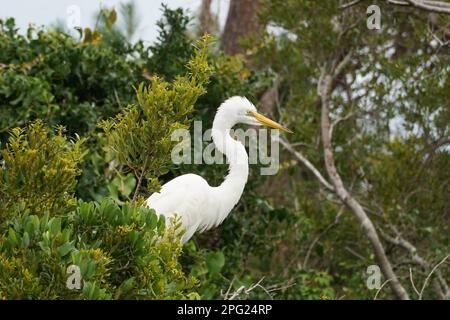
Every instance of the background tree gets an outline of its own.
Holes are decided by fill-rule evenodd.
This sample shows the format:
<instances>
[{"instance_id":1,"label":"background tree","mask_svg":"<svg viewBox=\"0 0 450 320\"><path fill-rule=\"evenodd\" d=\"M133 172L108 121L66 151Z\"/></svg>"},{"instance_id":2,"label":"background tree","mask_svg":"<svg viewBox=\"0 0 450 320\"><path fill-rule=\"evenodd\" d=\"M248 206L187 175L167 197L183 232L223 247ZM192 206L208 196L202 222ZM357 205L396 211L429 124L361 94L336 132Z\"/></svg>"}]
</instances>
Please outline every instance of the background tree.
<instances>
[{"instance_id":1,"label":"background tree","mask_svg":"<svg viewBox=\"0 0 450 320\"><path fill-rule=\"evenodd\" d=\"M280 87L285 112L297 127L298 136L294 142L283 144L320 185L313 201L320 202L327 198L333 204L338 195L335 212L329 219L329 226L344 228L339 205L343 204L358 217L365 211L364 220L359 219L365 234L375 247L375 254L382 269L386 259L379 256L379 250L386 251L392 267L385 275L398 298L408 298L404 290L417 297L408 278L407 256L418 253L417 247L423 247L422 255L434 257L428 266L437 264L448 255L444 239L424 243L424 239L416 236L429 222L430 208L420 211L416 197L400 191L412 182L407 176L419 178L412 167L419 166L427 156L419 151L431 142L447 140L448 126L426 116L432 110L446 119L449 115L444 91L447 84L447 72L441 62L448 59L448 49L437 41L433 46L435 35L426 26L426 19L411 19L416 9L379 4L383 13L383 29L375 34L366 28L365 6L359 2L350 7L340 7L338 2L319 7L308 1L266 2L262 4L264 22L284 30L280 36L268 36L266 46L257 57L263 66L271 65L284 80ZM411 150L404 160L417 159L416 165L404 163L400 176L395 169L391 173L399 184L386 184L379 190L373 183L375 167L387 169L386 156L395 158L398 163L403 162L391 153L397 154L398 148ZM365 243L361 246L350 245L345 241L327 246L324 238L331 229L325 226L326 233L319 233L318 239L312 242L313 247L324 242L328 251L343 249L365 261L363 254L369 247ZM391 247L394 238L405 240L406 233L418 244L411 246L404 256ZM434 275L434 293L437 297L446 298L448 285L441 275ZM418 189L413 193L432 195L436 200L446 183L444 178L435 184L436 189ZM448 221L448 207L441 201L433 216L443 225ZM441 81L432 100L422 101L433 77L438 77ZM293 186L294 190L305 190L300 194L305 194L309 188L304 175ZM426 276L431 270L415 261L411 265L417 278L424 269ZM431 176L435 169L440 173L446 166L441 163L436 167L428 167ZM389 181L385 173L376 176L378 181ZM448 152L441 148L438 154L448 158ZM448 24L448 17L441 16L442 25ZM412 207L402 215L402 208L408 204ZM408 224L411 218L422 223L413 225ZM445 227L435 233L441 235L446 234ZM425 63L431 63L430 68L418 68ZM390 238L385 236L386 230L395 235ZM411 52L422 52L419 56L410 56ZM424 129L410 131L416 125ZM396 47L388 46L395 38ZM433 60L437 53L440 57L438 62ZM341 192L349 185L347 195ZM326 172L330 182L320 172ZM313 204L307 204L309 213ZM396 127L395 120L403 124ZM307 254L309 264L312 255ZM375 223L377 232L371 225ZM300 117L294 120L295 113Z\"/></svg>"},{"instance_id":2,"label":"background tree","mask_svg":"<svg viewBox=\"0 0 450 320\"><path fill-rule=\"evenodd\" d=\"M221 49L226 53L232 55L239 53L243 53L243 48L241 47L239 42L242 37L249 34L249 33L256 32L261 28L257 16L257 11L260 5L260 0L231 0L230 2L229 9L225 26L221 40Z\"/></svg>"}]
</instances>

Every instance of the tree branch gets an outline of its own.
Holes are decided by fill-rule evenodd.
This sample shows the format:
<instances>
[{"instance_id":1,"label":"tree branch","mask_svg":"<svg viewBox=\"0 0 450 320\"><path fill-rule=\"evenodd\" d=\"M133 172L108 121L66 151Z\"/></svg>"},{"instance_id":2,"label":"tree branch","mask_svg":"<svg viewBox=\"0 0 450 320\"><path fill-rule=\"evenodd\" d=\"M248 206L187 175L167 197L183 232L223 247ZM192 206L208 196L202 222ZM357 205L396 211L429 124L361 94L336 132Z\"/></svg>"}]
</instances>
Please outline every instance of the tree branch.
<instances>
[{"instance_id":1,"label":"tree branch","mask_svg":"<svg viewBox=\"0 0 450 320\"><path fill-rule=\"evenodd\" d=\"M352 1L351 1L340 6L339 5L339 9L346 9L356 5L362 1L363 0L354 0Z\"/></svg>"},{"instance_id":2,"label":"tree branch","mask_svg":"<svg viewBox=\"0 0 450 320\"><path fill-rule=\"evenodd\" d=\"M410 255L413 263L417 264L425 270L429 270L432 269L431 264L422 258L417 252L417 248L411 243L402 237L400 233L393 227L391 226L396 235L395 237L390 236L384 231L380 229L380 233L383 238L387 241L392 244L400 247L407 251ZM447 283L439 270L434 270L437 278L433 280L433 284L436 292L440 297L442 299L450 299L450 289Z\"/></svg>"},{"instance_id":3,"label":"tree branch","mask_svg":"<svg viewBox=\"0 0 450 320\"><path fill-rule=\"evenodd\" d=\"M415 7L419 9L431 12L447 14L450 14L450 3L445 2L441 1L427 0L388 0L386 1L390 4L402 6L410 6Z\"/></svg>"},{"instance_id":4,"label":"tree branch","mask_svg":"<svg viewBox=\"0 0 450 320\"><path fill-rule=\"evenodd\" d=\"M147 165L149 157L146 157L141 173L139 176L135 191L132 199L133 203L135 201L139 192L142 182L143 177L147 168Z\"/></svg>"},{"instance_id":5,"label":"tree branch","mask_svg":"<svg viewBox=\"0 0 450 320\"><path fill-rule=\"evenodd\" d=\"M340 122L345 121L352 117L354 114L351 112L349 112L346 116L342 117L338 117L333 123L331 123L330 127L330 131L329 136L330 134L330 139L332 139L333 131L334 129Z\"/></svg>"},{"instance_id":6,"label":"tree branch","mask_svg":"<svg viewBox=\"0 0 450 320\"><path fill-rule=\"evenodd\" d=\"M447 255L446 257L437 264L435 265L426 278L423 285L419 295L419 300L422 300L423 294L424 291L427 285L429 280L433 273L435 273L441 264L442 265L450 256L450 255Z\"/></svg>"},{"instance_id":7,"label":"tree branch","mask_svg":"<svg viewBox=\"0 0 450 320\"><path fill-rule=\"evenodd\" d=\"M341 206L333 222L328 225L311 243L306 254L303 264L303 269L306 269L312 250L319 240L331 229L339 223L340 217L342 215L344 206Z\"/></svg>"},{"instance_id":8,"label":"tree branch","mask_svg":"<svg viewBox=\"0 0 450 320\"><path fill-rule=\"evenodd\" d=\"M365 234L371 243L373 247L377 260L384 275L389 281L390 286L395 294L399 299L408 300L409 296L394 272L391 264L386 254L377 232L372 222L363 208L359 203L346 189L340 176L337 171L335 164L332 144L330 134L330 130L329 107L330 99L333 83L336 77L340 75L350 62L351 53L348 53L333 71L322 77L323 83L318 83L318 92L320 93L321 105L321 129L322 141L324 150L325 166L328 174L334 187L336 193L344 204L352 211L361 224Z\"/></svg>"},{"instance_id":9,"label":"tree branch","mask_svg":"<svg viewBox=\"0 0 450 320\"><path fill-rule=\"evenodd\" d=\"M291 144L287 141L281 138L279 140L283 147L293 155L294 155L296 159L307 167L314 175L323 186L327 189L331 191L335 191L332 185L326 180L315 166L298 151L295 150Z\"/></svg>"}]
</instances>

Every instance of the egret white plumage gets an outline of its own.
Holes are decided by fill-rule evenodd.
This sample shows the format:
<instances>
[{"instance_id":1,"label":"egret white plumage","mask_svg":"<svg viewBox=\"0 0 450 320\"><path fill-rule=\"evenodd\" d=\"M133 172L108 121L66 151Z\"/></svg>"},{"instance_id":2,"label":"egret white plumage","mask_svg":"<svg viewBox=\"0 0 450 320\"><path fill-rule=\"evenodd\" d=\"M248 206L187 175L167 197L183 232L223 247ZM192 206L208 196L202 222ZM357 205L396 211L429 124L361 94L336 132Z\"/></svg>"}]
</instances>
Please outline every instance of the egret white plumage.
<instances>
[{"instance_id":1,"label":"egret white plumage","mask_svg":"<svg viewBox=\"0 0 450 320\"><path fill-rule=\"evenodd\" d=\"M181 223L186 230L181 239L183 243L189 240L195 232L207 230L220 225L238 202L242 194L248 178L249 169L247 152L243 144L231 137L230 131L233 126L239 123L257 126L263 125L289 132L288 129L258 113L255 106L244 97L235 96L226 100L219 106L213 122L212 137L216 149L226 156L229 164L229 173L218 187L210 186L206 180L199 175L191 174L185 174L175 178L163 185L160 191L152 194L146 201L147 206L154 209L157 214L166 216L166 220L176 214L181 218Z\"/></svg>"}]
</instances>

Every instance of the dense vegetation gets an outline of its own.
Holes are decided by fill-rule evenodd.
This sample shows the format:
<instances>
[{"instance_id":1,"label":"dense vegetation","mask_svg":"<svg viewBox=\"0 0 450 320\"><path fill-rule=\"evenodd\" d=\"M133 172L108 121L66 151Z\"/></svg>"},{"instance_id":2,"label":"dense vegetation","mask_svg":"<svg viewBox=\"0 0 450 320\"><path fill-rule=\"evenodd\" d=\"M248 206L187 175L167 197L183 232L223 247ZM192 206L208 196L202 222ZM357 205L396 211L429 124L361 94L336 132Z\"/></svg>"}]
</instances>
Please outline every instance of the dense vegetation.
<instances>
[{"instance_id":1,"label":"dense vegetation","mask_svg":"<svg viewBox=\"0 0 450 320\"><path fill-rule=\"evenodd\" d=\"M98 30L79 30L79 40L61 30L32 28L20 35L12 18L0 22L0 299L40 298L63 299L167 299L226 298L241 287L239 298L334 299L372 299L377 293L366 286L367 266L378 264L373 249L354 216L332 188L326 188L293 152L292 146L320 172L327 172L321 137L321 98L316 87L326 73L333 73L339 63L350 57L346 69L335 78L330 92L333 148L337 169L350 193L360 202L381 235L388 256L400 280L412 299L415 295L414 280L420 288L433 267L450 254L450 212L448 202L450 174L449 134L450 110L449 46L431 42L448 19L439 15L432 35L426 27L430 22L414 15L417 9L392 7L379 1L383 14L383 30L368 31L364 4L340 10L337 0L317 5L315 1L299 0L262 1L259 17L262 24L277 27L275 34L264 31L243 40L247 55L228 56L216 48L208 36L197 39L189 29L189 19L182 10L164 9L157 42L147 48L141 40L131 45L125 33L115 26L116 12L108 9L100 13L103 21ZM243 95L256 102L269 90L277 90L275 106L267 112L289 126L295 133L281 155L281 171L275 176L260 176L258 165L251 165L251 175L239 205L219 228L200 234L181 247L175 228L166 228L163 219L141 206L144 198L176 175L192 172L202 175L213 185L219 184L226 173L226 165L173 165L170 160L171 134L176 128L189 128L193 119L203 120L203 130L210 127L217 106L230 95ZM442 298L450 292L445 286L450 279L449 262L444 261L423 291L424 298ZM69 290L66 285L69 265L80 266L83 281L81 290ZM378 298L396 298L387 284L378 294Z\"/></svg>"}]
</instances>

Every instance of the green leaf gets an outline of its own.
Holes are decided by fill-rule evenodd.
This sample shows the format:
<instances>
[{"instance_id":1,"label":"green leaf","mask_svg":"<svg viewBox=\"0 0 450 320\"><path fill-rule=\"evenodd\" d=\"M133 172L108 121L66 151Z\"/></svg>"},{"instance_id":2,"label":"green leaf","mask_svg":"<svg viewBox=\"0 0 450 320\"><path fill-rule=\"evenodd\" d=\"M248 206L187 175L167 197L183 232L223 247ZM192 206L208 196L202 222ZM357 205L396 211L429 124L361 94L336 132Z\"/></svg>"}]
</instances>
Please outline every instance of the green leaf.
<instances>
[{"instance_id":1,"label":"green leaf","mask_svg":"<svg viewBox=\"0 0 450 320\"><path fill-rule=\"evenodd\" d=\"M113 26L117 19L117 14L115 10L116 9L111 9L106 19L106 23L108 28L110 29Z\"/></svg>"},{"instance_id":2,"label":"green leaf","mask_svg":"<svg viewBox=\"0 0 450 320\"><path fill-rule=\"evenodd\" d=\"M147 223L147 224L150 230L156 228L158 221L158 216L153 212L152 212L148 214Z\"/></svg>"},{"instance_id":3,"label":"green leaf","mask_svg":"<svg viewBox=\"0 0 450 320\"><path fill-rule=\"evenodd\" d=\"M164 232L165 228L165 216L161 215L160 214L157 224L157 229L160 235L161 234Z\"/></svg>"},{"instance_id":4,"label":"green leaf","mask_svg":"<svg viewBox=\"0 0 450 320\"><path fill-rule=\"evenodd\" d=\"M86 281L83 287L83 295L88 299L93 300L98 299L99 289L96 285L95 283Z\"/></svg>"},{"instance_id":5,"label":"green leaf","mask_svg":"<svg viewBox=\"0 0 450 320\"><path fill-rule=\"evenodd\" d=\"M53 237L55 237L61 230L61 218L51 218L48 224L49 228L50 235Z\"/></svg>"},{"instance_id":6,"label":"green leaf","mask_svg":"<svg viewBox=\"0 0 450 320\"><path fill-rule=\"evenodd\" d=\"M116 293L115 298L118 299L129 293L135 286L136 285L136 281L135 277L131 277L122 282L122 283Z\"/></svg>"},{"instance_id":7,"label":"green leaf","mask_svg":"<svg viewBox=\"0 0 450 320\"><path fill-rule=\"evenodd\" d=\"M30 240L28 232L25 231L22 237L22 246L23 248L27 248L29 245L30 244Z\"/></svg>"},{"instance_id":8,"label":"green leaf","mask_svg":"<svg viewBox=\"0 0 450 320\"><path fill-rule=\"evenodd\" d=\"M128 174L125 178L121 179L120 187L119 189L122 195L123 195L126 197L128 197L134 189L136 184L136 180L132 174Z\"/></svg>"},{"instance_id":9,"label":"green leaf","mask_svg":"<svg viewBox=\"0 0 450 320\"><path fill-rule=\"evenodd\" d=\"M9 229L9 234L8 238L10 242L13 246L16 246L18 243L17 235L14 229L12 228Z\"/></svg>"},{"instance_id":10,"label":"green leaf","mask_svg":"<svg viewBox=\"0 0 450 320\"><path fill-rule=\"evenodd\" d=\"M58 251L59 255L61 258L65 256L71 252L74 248L74 244L75 240L71 240L73 241L64 244L59 247L58 246Z\"/></svg>"},{"instance_id":11,"label":"green leaf","mask_svg":"<svg viewBox=\"0 0 450 320\"><path fill-rule=\"evenodd\" d=\"M206 264L209 272L213 274L219 274L222 269L224 265L225 261L225 257L222 251L219 251L215 252L211 252L206 255Z\"/></svg>"},{"instance_id":12,"label":"green leaf","mask_svg":"<svg viewBox=\"0 0 450 320\"><path fill-rule=\"evenodd\" d=\"M87 279L89 279L94 275L96 266L96 262L93 260L89 260L87 264L87 267L86 272L84 277Z\"/></svg>"},{"instance_id":13,"label":"green leaf","mask_svg":"<svg viewBox=\"0 0 450 320\"><path fill-rule=\"evenodd\" d=\"M39 230L39 219L38 217L33 215L28 217L24 230L29 234L33 234L35 231Z\"/></svg>"}]
</instances>

